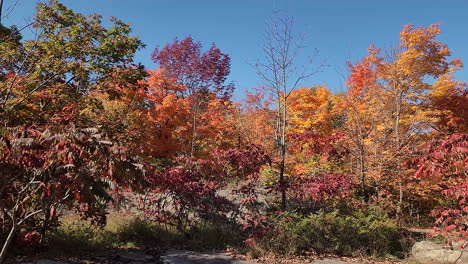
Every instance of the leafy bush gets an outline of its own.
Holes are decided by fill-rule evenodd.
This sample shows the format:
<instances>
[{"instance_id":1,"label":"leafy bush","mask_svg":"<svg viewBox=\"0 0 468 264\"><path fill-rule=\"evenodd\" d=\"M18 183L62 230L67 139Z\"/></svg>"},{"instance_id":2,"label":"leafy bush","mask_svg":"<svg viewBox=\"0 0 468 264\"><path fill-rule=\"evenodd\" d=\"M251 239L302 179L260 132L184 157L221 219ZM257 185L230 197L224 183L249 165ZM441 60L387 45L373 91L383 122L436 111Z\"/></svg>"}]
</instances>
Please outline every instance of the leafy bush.
<instances>
[{"instance_id":1,"label":"leafy bush","mask_svg":"<svg viewBox=\"0 0 468 264\"><path fill-rule=\"evenodd\" d=\"M268 163L269 158L259 146L251 145L242 149L232 148L224 150L213 150L210 154L210 159L203 159L195 157L180 157L174 160L174 164L146 176L146 180L150 185L143 198L139 200L136 206L143 211L146 217L156 223L170 224L176 226L179 232L184 232L202 221L215 222L234 222L248 205L250 203L256 201L257 194L255 189L261 167ZM235 179L243 179L243 184L233 191L230 196L235 196L241 201L237 204L223 196L218 192Z\"/></svg>"},{"instance_id":2,"label":"leafy bush","mask_svg":"<svg viewBox=\"0 0 468 264\"><path fill-rule=\"evenodd\" d=\"M431 216L437 217L434 236L440 236L444 237L447 243L456 242L461 242L464 248L468 242L468 228L466 224L468 220L468 181L465 179L468 174L468 134L460 134L456 133L451 135L434 139L426 143L421 152L421 156L408 161L407 164L416 170L414 176L418 178L432 179L437 178L439 181L444 183L442 193L445 197L445 205L441 208L436 209L431 212Z\"/></svg>"},{"instance_id":3,"label":"leafy bush","mask_svg":"<svg viewBox=\"0 0 468 264\"><path fill-rule=\"evenodd\" d=\"M214 250L212 249L224 250L228 248L238 248L242 246L245 238L243 233L241 227L236 224L232 223L217 223L203 222L194 227L192 227L190 231L190 236L183 241L182 241L181 245L184 245L190 249L195 250Z\"/></svg>"},{"instance_id":4,"label":"leafy bush","mask_svg":"<svg viewBox=\"0 0 468 264\"><path fill-rule=\"evenodd\" d=\"M271 219L272 224L264 237L260 239L256 246L262 250L269 251L284 255L301 254L310 252L319 254L358 255L384 256L388 254L394 254L402 250L399 241L402 236L398 233L396 222L388 217L382 210L375 208L368 208L366 209L356 210L350 214L344 215L337 211L327 213L322 211L307 216L303 216L296 213L285 213L279 214Z\"/></svg>"},{"instance_id":5,"label":"leafy bush","mask_svg":"<svg viewBox=\"0 0 468 264\"><path fill-rule=\"evenodd\" d=\"M108 248L116 247L119 242L113 233L105 229L93 226L85 222L77 223L63 225L49 233L46 243L50 245L50 251L55 251L59 254L72 255L81 252L94 252Z\"/></svg>"},{"instance_id":6,"label":"leafy bush","mask_svg":"<svg viewBox=\"0 0 468 264\"><path fill-rule=\"evenodd\" d=\"M148 244L152 243L153 244L161 241L161 235L170 236L162 233L162 229L155 225L153 225L147 221L144 220L139 217L135 217L123 224L121 223L117 224L114 232L120 241L138 243Z\"/></svg>"},{"instance_id":7,"label":"leafy bush","mask_svg":"<svg viewBox=\"0 0 468 264\"><path fill-rule=\"evenodd\" d=\"M153 246L183 248L194 250L218 249L223 250L229 247L240 247L245 237L242 236L241 227L228 223L223 224L217 223L202 222L183 233L178 231L174 226L161 224L146 220L136 216L123 217L118 215L110 215L107 224L104 228L93 226L90 222L77 219L70 221L63 221L62 225L48 234L47 241L50 250L58 254L71 255L81 252L97 252L104 249L123 248L127 248Z\"/></svg>"}]
</instances>

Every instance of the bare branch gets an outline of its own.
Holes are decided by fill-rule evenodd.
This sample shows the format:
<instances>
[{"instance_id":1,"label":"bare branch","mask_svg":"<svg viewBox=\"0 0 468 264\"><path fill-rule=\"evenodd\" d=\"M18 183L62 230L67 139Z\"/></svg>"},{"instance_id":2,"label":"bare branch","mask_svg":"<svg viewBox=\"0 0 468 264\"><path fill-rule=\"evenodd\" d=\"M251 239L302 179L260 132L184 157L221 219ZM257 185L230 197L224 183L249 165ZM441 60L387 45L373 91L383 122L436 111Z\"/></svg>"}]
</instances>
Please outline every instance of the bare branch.
<instances>
[{"instance_id":1,"label":"bare branch","mask_svg":"<svg viewBox=\"0 0 468 264\"><path fill-rule=\"evenodd\" d=\"M38 210L37 210L28 214L21 220L17 223L18 226L22 224L24 222L31 217L36 215L42 212L43 210L44 209L40 209Z\"/></svg>"},{"instance_id":2,"label":"bare branch","mask_svg":"<svg viewBox=\"0 0 468 264\"><path fill-rule=\"evenodd\" d=\"M4 16L2 11L3 5L3 0L0 0L0 25L2 20L2 19L8 17L13 11L16 7L19 1L20 0L16 0L14 4L9 7L5 10L6 12L6 13Z\"/></svg>"}]
</instances>

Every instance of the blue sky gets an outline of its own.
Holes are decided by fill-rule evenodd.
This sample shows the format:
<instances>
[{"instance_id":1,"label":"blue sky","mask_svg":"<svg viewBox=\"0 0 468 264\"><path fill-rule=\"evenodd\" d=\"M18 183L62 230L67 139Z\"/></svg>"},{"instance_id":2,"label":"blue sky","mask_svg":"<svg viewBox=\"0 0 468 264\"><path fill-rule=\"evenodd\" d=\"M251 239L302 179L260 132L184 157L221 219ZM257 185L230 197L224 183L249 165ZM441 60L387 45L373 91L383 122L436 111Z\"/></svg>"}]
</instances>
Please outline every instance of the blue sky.
<instances>
[{"instance_id":1,"label":"blue sky","mask_svg":"<svg viewBox=\"0 0 468 264\"><path fill-rule=\"evenodd\" d=\"M261 81L249 64L259 57L262 43L262 35L266 24L275 10L285 11L294 17L296 30L308 34L308 49L303 51L303 57L317 49L319 53L317 62L325 62L326 67L322 67L321 71L303 83L303 86L326 84L335 92L344 91L343 76L347 74L345 61L356 62L365 55L368 44L375 43L377 47L387 48L397 44L400 31L403 25L408 24L427 26L433 23L441 23L442 33L437 40L446 43L453 52L453 56L461 58L468 64L468 0L395 0L391 1L367 0L304 1L294 0L62 0L61 2L74 10L85 14L98 13L105 17L114 16L132 25L135 34L148 46L137 54L136 61L142 62L146 67L152 69L156 67L149 58L156 45L163 46L173 41L176 36L180 39L190 35L207 47L213 42L224 52L230 55L232 65L230 79L237 87L236 98L241 98L244 90L258 86ZM18 1L16 8L3 22L7 25L25 25L25 19L33 17L36 0L5 0L4 9ZM467 70L463 69L455 75L460 80L467 81Z\"/></svg>"}]
</instances>

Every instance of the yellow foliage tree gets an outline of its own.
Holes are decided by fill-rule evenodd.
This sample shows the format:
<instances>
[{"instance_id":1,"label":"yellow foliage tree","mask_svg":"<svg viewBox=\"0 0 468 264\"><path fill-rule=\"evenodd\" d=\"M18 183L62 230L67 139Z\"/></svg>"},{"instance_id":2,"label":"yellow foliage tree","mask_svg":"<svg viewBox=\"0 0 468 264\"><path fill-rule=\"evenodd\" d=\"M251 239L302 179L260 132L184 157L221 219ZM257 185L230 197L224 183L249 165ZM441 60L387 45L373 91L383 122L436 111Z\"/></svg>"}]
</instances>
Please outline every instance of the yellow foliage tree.
<instances>
[{"instance_id":1,"label":"yellow foliage tree","mask_svg":"<svg viewBox=\"0 0 468 264\"><path fill-rule=\"evenodd\" d=\"M381 196L385 196L395 204L395 213L400 217L405 206L408 207L410 198L416 195L427 196L427 190L432 190L438 183L421 181L416 184L410 173L404 165L404 161L412 157L414 148L430 137L443 118L442 106L436 107L435 102L441 97L463 85L450 76L463 65L459 59L450 60L451 52L446 45L436 40L437 35L441 32L439 25L435 24L426 28L409 25L404 26L400 34L400 43L398 48L389 51L386 57L381 56L379 51L371 46L368 57L364 59L361 65L367 64L371 72L369 86L364 82L350 82L348 91L349 97L348 128L354 127L357 135L363 134L356 139L363 141L354 146L362 148L361 152L364 160L360 162L363 168L361 174L368 173L374 180ZM370 87L378 93L367 93L356 92L356 87ZM426 190L418 195L418 190ZM423 188L415 188L415 186L426 186Z\"/></svg>"},{"instance_id":2,"label":"yellow foliage tree","mask_svg":"<svg viewBox=\"0 0 468 264\"><path fill-rule=\"evenodd\" d=\"M288 133L296 134L305 133L319 133L325 135L329 135L332 131L332 111L331 92L324 86L316 86L309 88L302 88L292 91L289 97L288 112L290 116L289 122Z\"/></svg>"}]
</instances>

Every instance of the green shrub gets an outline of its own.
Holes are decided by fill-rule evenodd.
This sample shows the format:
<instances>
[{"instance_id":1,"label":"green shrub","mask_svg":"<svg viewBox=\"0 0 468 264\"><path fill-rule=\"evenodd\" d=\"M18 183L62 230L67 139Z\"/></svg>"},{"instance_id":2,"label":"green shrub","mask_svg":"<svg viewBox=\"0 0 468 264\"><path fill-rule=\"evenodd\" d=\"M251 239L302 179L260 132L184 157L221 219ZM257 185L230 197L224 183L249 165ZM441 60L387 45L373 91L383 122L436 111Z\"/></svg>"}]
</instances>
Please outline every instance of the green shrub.
<instances>
[{"instance_id":1,"label":"green shrub","mask_svg":"<svg viewBox=\"0 0 468 264\"><path fill-rule=\"evenodd\" d=\"M67 222L66 218L59 227L49 232L46 237L50 250L65 255L72 255L82 252L96 252L104 249L119 248L131 248L143 244L154 244L160 242L160 237L162 237L162 229L151 225L137 217L125 217L113 215L109 217L106 227L102 228L91 225L88 221L79 220L74 216L70 216Z\"/></svg>"},{"instance_id":2,"label":"green shrub","mask_svg":"<svg viewBox=\"0 0 468 264\"><path fill-rule=\"evenodd\" d=\"M118 224L115 230L115 235L120 241L129 242L139 243L154 244L162 240L163 232L162 228L160 228L138 217L134 217L136 218L129 219L129 221L124 224Z\"/></svg>"},{"instance_id":3,"label":"green shrub","mask_svg":"<svg viewBox=\"0 0 468 264\"><path fill-rule=\"evenodd\" d=\"M235 247L239 247L243 245L243 241L245 238L240 226L232 223L221 223L203 222L192 228L189 232L189 238L185 242L186 247L196 250L211 250L213 249L224 250L227 248Z\"/></svg>"},{"instance_id":4,"label":"green shrub","mask_svg":"<svg viewBox=\"0 0 468 264\"><path fill-rule=\"evenodd\" d=\"M228 247L235 247L241 245L244 238L241 232L241 228L235 224L225 223L202 222L182 232L173 226L161 224L156 224L137 217L132 219L124 224L119 224L114 232L119 241L145 245L154 244L172 247L180 247L195 250L220 249L225 249Z\"/></svg>"},{"instance_id":5,"label":"green shrub","mask_svg":"<svg viewBox=\"0 0 468 264\"><path fill-rule=\"evenodd\" d=\"M334 251L339 254L346 255L353 255L356 253L375 256L384 256L388 254L394 254L402 249L399 241L401 236L397 229L396 221L389 218L382 210L375 208L371 208L366 211L360 210L355 212L351 215L347 216L337 217L332 226L331 232L334 237Z\"/></svg>"},{"instance_id":6,"label":"green shrub","mask_svg":"<svg viewBox=\"0 0 468 264\"><path fill-rule=\"evenodd\" d=\"M278 216L272 217L272 227L258 244L263 250L284 255L293 255L306 253L308 252L320 254L335 254L348 256L365 255L377 256L378 257L390 254L395 254L402 250L399 241L401 236L397 229L396 222L388 217L382 210L375 208L368 208L364 210L357 210L347 215L341 214L337 211L327 213L322 211L306 216L302 216L296 213L284 213Z\"/></svg>"},{"instance_id":7,"label":"green shrub","mask_svg":"<svg viewBox=\"0 0 468 264\"><path fill-rule=\"evenodd\" d=\"M48 234L47 239L51 250L65 255L74 254L81 252L93 252L113 247L118 243L118 239L110 231L94 227L86 223L77 223L72 225L63 225L55 230L54 230Z\"/></svg>"},{"instance_id":8,"label":"green shrub","mask_svg":"<svg viewBox=\"0 0 468 264\"><path fill-rule=\"evenodd\" d=\"M300 234L298 224L302 222L300 215L296 213L285 213L278 216L275 216L270 219L271 228L266 234L259 242L258 245L262 251L267 252L273 252L274 254L285 255L294 255L300 252L300 246L305 241L300 241L304 238Z\"/></svg>"},{"instance_id":9,"label":"green shrub","mask_svg":"<svg viewBox=\"0 0 468 264\"><path fill-rule=\"evenodd\" d=\"M243 244L245 232L242 232L242 228L238 224L229 222L202 222L182 232L173 226L156 223L151 222L136 216L130 216L110 215L107 224L104 228L99 228L92 225L87 221L79 220L75 214L63 219L59 227L48 232L46 241L49 246L49 250L55 254L60 255L75 255L84 252L98 252L106 249L119 248L131 248L151 245L152 246L183 248L194 250L199 250L218 249L223 250L229 247L235 247L240 248Z\"/></svg>"}]
</instances>

